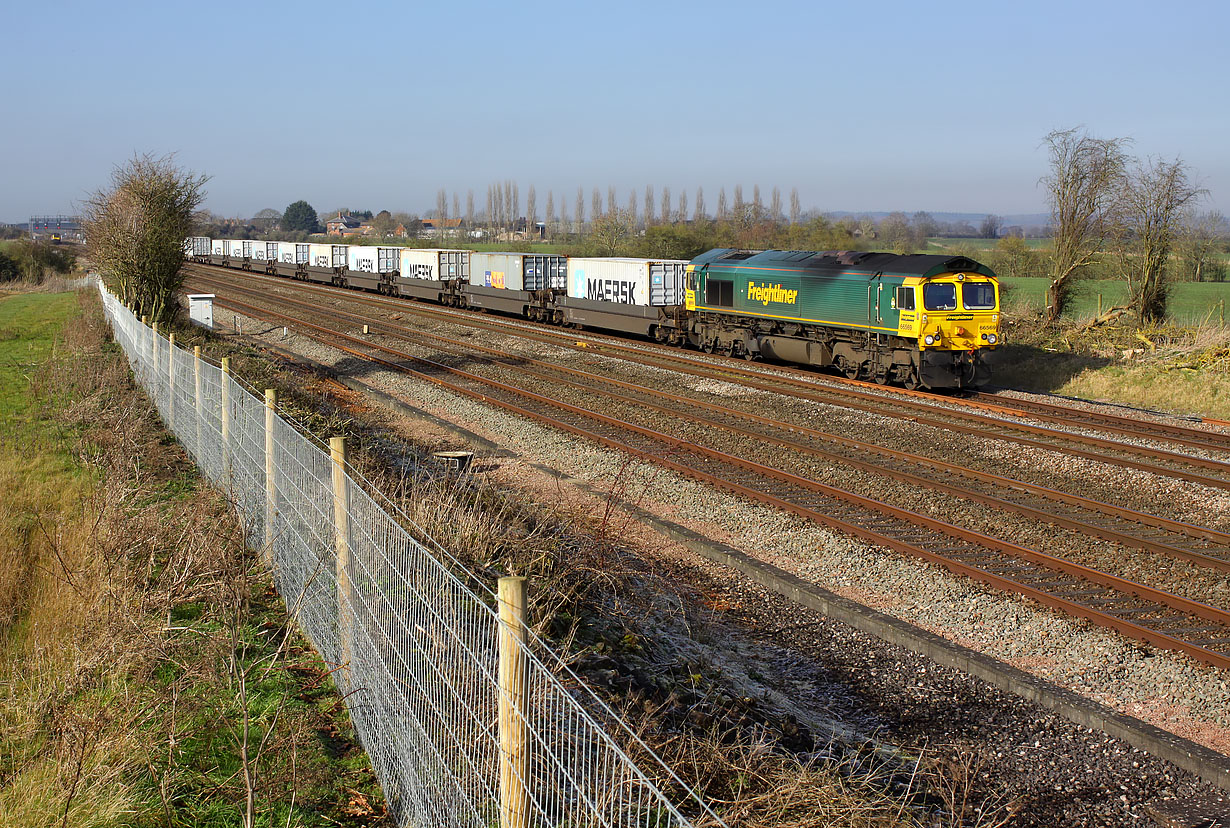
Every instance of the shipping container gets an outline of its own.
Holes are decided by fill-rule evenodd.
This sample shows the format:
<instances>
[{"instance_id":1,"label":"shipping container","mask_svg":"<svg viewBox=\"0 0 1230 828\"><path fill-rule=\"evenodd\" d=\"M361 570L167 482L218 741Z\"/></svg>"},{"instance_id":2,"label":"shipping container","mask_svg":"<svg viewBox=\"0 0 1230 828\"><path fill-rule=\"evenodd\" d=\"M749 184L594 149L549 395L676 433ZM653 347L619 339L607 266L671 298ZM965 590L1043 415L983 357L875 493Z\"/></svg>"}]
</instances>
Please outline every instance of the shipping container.
<instances>
[{"instance_id":1,"label":"shipping container","mask_svg":"<svg viewBox=\"0 0 1230 828\"><path fill-rule=\"evenodd\" d=\"M303 243L279 242L277 245L277 259L279 263L294 265L307 264L309 260L309 244Z\"/></svg>"},{"instance_id":2,"label":"shipping container","mask_svg":"<svg viewBox=\"0 0 1230 828\"><path fill-rule=\"evenodd\" d=\"M250 258L252 250L252 242L244 240L231 240L227 242L227 257L233 261L239 261Z\"/></svg>"},{"instance_id":3,"label":"shipping container","mask_svg":"<svg viewBox=\"0 0 1230 828\"><path fill-rule=\"evenodd\" d=\"M469 273L470 251L454 249L437 249L403 248L400 252L400 273L403 278L436 281L444 281L458 279L468 279Z\"/></svg>"},{"instance_id":4,"label":"shipping container","mask_svg":"<svg viewBox=\"0 0 1230 828\"><path fill-rule=\"evenodd\" d=\"M589 258L573 257L568 260L568 297L628 305L670 306L683 304L687 261L625 258Z\"/></svg>"},{"instance_id":5,"label":"shipping container","mask_svg":"<svg viewBox=\"0 0 1230 828\"><path fill-rule=\"evenodd\" d=\"M228 245L226 240L218 239L211 239L211 256L224 257L228 254Z\"/></svg>"},{"instance_id":6,"label":"shipping container","mask_svg":"<svg viewBox=\"0 0 1230 828\"><path fill-rule=\"evenodd\" d=\"M567 287L567 256L511 253L473 253L470 257L469 283L473 285L508 290L542 291L550 289L564 291Z\"/></svg>"},{"instance_id":7,"label":"shipping container","mask_svg":"<svg viewBox=\"0 0 1230 828\"><path fill-rule=\"evenodd\" d=\"M318 244L314 243L309 245L309 265L312 267L331 270L335 268L341 268L347 266L347 245Z\"/></svg>"},{"instance_id":8,"label":"shipping container","mask_svg":"<svg viewBox=\"0 0 1230 828\"><path fill-rule=\"evenodd\" d=\"M188 241L189 245L188 249L189 255L195 258L204 258L209 256L211 252L211 240L207 237L191 237Z\"/></svg>"},{"instance_id":9,"label":"shipping container","mask_svg":"<svg viewBox=\"0 0 1230 828\"><path fill-rule=\"evenodd\" d=\"M253 241L251 245L250 257L252 261L261 263L262 265L271 262L275 262L277 258L277 242Z\"/></svg>"},{"instance_id":10,"label":"shipping container","mask_svg":"<svg viewBox=\"0 0 1230 828\"><path fill-rule=\"evenodd\" d=\"M349 272L382 273L391 273L399 269L401 248L391 247L381 247L354 245L350 245L347 264Z\"/></svg>"}]
</instances>

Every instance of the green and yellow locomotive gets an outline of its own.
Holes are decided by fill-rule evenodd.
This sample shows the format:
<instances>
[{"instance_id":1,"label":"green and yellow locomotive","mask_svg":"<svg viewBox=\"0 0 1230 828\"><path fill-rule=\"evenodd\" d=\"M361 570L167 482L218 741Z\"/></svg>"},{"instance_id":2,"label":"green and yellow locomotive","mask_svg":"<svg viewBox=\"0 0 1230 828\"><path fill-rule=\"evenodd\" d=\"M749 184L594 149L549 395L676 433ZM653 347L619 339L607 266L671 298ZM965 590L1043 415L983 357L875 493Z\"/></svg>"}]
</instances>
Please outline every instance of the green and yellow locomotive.
<instances>
[{"instance_id":1,"label":"green and yellow locomotive","mask_svg":"<svg viewBox=\"0 0 1230 828\"><path fill-rule=\"evenodd\" d=\"M833 251L821 252L771 250L760 252L720 249L701 254L689 264L686 297L689 340L700 349L753 359L758 356L839 369L847 376L912 387L965 388L984 384L991 376L990 356L1000 341L998 283L991 269L965 257Z\"/></svg>"}]
</instances>

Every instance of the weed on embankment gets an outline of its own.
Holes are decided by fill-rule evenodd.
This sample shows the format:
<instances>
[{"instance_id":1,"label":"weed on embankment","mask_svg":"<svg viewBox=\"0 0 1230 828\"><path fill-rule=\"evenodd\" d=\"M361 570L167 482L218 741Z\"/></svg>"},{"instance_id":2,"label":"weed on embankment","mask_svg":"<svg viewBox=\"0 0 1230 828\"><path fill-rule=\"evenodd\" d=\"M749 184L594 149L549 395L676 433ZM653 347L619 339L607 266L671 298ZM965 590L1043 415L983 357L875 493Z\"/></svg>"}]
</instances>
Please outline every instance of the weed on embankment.
<instances>
[{"instance_id":1,"label":"weed on embankment","mask_svg":"<svg viewBox=\"0 0 1230 828\"><path fill-rule=\"evenodd\" d=\"M240 543L240 533L224 499L204 485L186 456L157 423L156 412L132 382L125 357L112 343L95 294L13 294L0 299L0 828L113 825L386 825L378 787L324 666L289 622L264 569Z\"/></svg>"}]
</instances>

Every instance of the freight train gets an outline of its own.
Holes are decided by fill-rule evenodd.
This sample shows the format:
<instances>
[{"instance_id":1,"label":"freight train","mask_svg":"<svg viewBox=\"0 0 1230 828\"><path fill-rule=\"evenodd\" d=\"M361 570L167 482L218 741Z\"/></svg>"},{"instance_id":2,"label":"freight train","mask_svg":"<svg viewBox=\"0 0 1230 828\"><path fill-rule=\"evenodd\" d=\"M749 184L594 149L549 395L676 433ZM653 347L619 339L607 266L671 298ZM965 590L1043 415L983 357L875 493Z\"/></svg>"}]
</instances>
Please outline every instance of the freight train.
<instances>
[{"instance_id":1,"label":"freight train","mask_svg":"<svg viewBox=\"0 0 1230 828\"><path fill-rule=\"evenodd\" d=\"M991 269L966 257L838 251L752 251L716 248L688 261L617 258L587 258L545 254L489 253L459 250L191 238L185 241L185 256L192 261L436 302L449 306L506 312L544 323L621 331L661 342L751 359L766 358L842 371L847 377L933 389L973 388L988 382L1000 337L999 285Z\"/></svg>"}]
</instances>

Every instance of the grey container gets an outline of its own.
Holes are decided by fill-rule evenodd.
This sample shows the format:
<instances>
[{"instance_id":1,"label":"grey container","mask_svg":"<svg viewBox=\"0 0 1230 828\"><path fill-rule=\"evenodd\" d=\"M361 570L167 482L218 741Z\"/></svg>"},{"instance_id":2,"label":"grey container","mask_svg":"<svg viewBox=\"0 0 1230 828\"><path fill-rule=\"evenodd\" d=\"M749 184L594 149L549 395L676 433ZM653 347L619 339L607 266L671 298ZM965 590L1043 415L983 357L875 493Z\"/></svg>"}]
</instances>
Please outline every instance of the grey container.
<instances>
[{"instance_id":1,"label":"grey container","mask_svg":"<svg viewBox=\"0 0 1230 828\"><path fill-rule=\"evenodd\" d=\"M567 256L511 253L473 253L470 257L469 283L473 285L510 290L538 291L551 289L564 291L567 286Z\"/></svg>"},{"instance_id":2,"label":"grey container","mask_svg":"<svg viewBox=\"0 0 1230 828\"><path fill-rule=\"evenodd\" d=\"M649 262L650 304L656 306L671 306L684 304L686 284L686 269L689 262L681 260L663 260Z\"/></svg>"}]
</instances>

